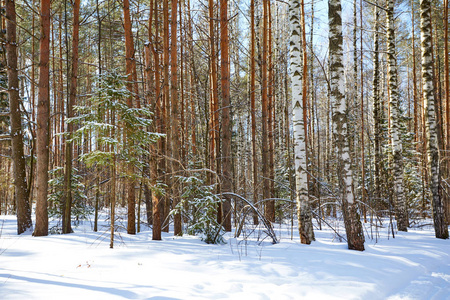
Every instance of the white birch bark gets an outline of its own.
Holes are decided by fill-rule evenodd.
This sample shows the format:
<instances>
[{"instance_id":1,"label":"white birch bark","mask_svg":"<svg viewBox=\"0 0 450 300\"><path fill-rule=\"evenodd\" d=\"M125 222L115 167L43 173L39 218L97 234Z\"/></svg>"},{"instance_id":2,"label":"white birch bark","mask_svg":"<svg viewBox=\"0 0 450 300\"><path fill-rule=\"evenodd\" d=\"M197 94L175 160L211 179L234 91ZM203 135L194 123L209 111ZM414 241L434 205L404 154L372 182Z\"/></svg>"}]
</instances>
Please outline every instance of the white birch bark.
<instances>
[{"instance_id":1,"label":"white birch bark","mask_svg":"<svg viewBox=\"0 0 450 300\"><path fill-rule=\"evenodd\" d=\"M394 194L397 222L397 227L399 231L407 231L408 221L407 207L403 190L403 168L402 145L400 138L399 105L398 80L397 78L398 74L395 45L394 3L394 0L388 0L387 5L387 36L388 50L387 48L388 61L390 96L390 100L391 140L393 154Z\"/></svg>"},{"instance_id":2,"label":"white birch bark","mask_svg":"<svg viewBox=\"0 0 450 300\"><path fill-rule=\"evenodd\" d=\"M373 53L373 109L374 131L374 163L375 167L374 180L375 187L374 196L377 200L381 198L381 137L382 109L380 101L379 82L380 71L379 56L379 14L378 5L376 0L374 8L374 30Z\"/></svg>"},{"instance_id":3,"label":"white birch bark","mask_svg":"<svg viewBox=\"0 0 450 300\"><path fill-rule=\"evenodd\" d=\"M292 94L293 116L295 159L296 191L296 195L298 222L300 236L302 244L310 244L314 237L312 222L312 214L308 196L307 177L307 158L305 138L305 126L303 118L303 109L307 109L302 106L302 62L301 39L300 8L300 0L290 0L289 12L290 28L291 32L290 37L290 60L291 82Z\"/></svg>"},{"instance_id":4,"label":"white birch bark","mask_svg":"<svg viewBox=\"0 0 450 300\"><path fill-rule=\"evenodd\" d=\"M432 28L431 19L431 0L420 0L420 18L422 61L422 75L423 93L425 116L425 125L427 144L427 152L429 167L430 189L432 193L432 200L433 218L435 230L435 235L437 238L448 239L449 237L448 228L446 224L443 201L440 195L439 186L439 181L440 177L439 170L439 152L435 113L433 77L432 44L431 32Z\"/></svg>"},{"instance_id":5,"label":"white birch bark","mask_svg":"<svg viewBox=\"0 0 450 300\"><path fill-rule=\"evenodd\" d=\"M333 104L333 131L338 163L338 175L342 200L342 208L347 236L348 248L350 249L364 251L364 236L360 219L356 208L352 186L352 174L350 164L350 158L348 124L348 110L345 99L345 94L344 69L342 61L343 53L343 41L341 12L341 0L329 0L329 9L328 13L329 21L329 56L330 72L331 100Z\"/></svg>"}]
</instances>

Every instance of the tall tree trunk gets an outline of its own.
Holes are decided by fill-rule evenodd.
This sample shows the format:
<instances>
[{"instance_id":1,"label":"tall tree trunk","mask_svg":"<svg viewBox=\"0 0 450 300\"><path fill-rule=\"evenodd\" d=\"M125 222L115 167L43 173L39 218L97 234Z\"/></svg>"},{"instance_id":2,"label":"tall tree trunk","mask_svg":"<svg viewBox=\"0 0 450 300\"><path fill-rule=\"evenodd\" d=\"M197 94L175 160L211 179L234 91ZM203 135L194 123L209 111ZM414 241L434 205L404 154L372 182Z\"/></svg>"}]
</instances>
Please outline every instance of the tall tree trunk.
<instances>
[{"instance_id":1,"label":"tall tree trunk","mask_svg":"<svg viewBox=\"0 0 450 300\"><path fill-rule=\"evenodd\" d=\"M412 38L412 49L413 71L413 93L414 121L414 135L415 139L414 140L417 144L416 149L418 153L419 151L419 142L418 144L419 138L419 124L418 115L419 117L418 102L419 100L417 94L416 62L415 41L415 26L414 13L415 15L414 6L414 2L415 1L411 0L411 20L412 28L411 32Z\"/></svg>"},{"instance_id":2,"label":"tall tree trunk","mask_svg":"<svg viewBox=\"0 0 450 300\"><path fill-rule=\"evenodd\" d=\"M209 128L209 168L218 172L216 162L218 150L218 144L217 146L219 128L218 121L219 114L218 107L219 96L218 95L217 66L217 59L215 35L214 24L215 20L214 9L214 0L208 0L209 18L209 43L210 51L209 55L210 65L209 75L210 79L210 98L209 109L210 113ZM222 209L220 204L217 213L217 218L219 223L222 223ZM209 179L209 184L215 183L211 176Z\"/></svg>"},{"instance_id":3,"label":"tall tree trunk","mask_svg":"<svg viewBox=\"0 0 450 300\"><path fill-rule=\"evenodd\" d=\"M231 115L230 86L229 51L228 22L228 0L220 0L220 29L221 65L221 77L222 99L222 176L222 191L227 192L232 192L232 168L231 135L231 123L230 119ZM229 232L231 231L231 201L229 197L225 197L225 201L223 204L224 229Z\"/></svg>"},{"instance_id":4,"label":"tall tree trunk","mask_svg":"<svg viewBox=\"0 0 450 300\"><path fill-rule=\"evenodd\" d=\"M26 171L26 164L24 154L24 149L21 112L20 107L19 82L18 77L17 51L16 32L16 13L14 0L6 0L6 18L7 22L6 35L6 54L8 85L8 93L9 97L12 150L11 154L13 162L14 172L15 196L17 220L17 232L20 234L32 228L31 211L28 194L29 192L27 184Z\"/></svg>"},{"instance_id":5,"label":"tall tree trunk","mask_svg":"<svg viewBox=\"0 0 450 300\"><path fill-rule=\"evenodd\" d=\"M270 4L269 0L263 0L263 22L262 33L263 37L262 48L261 75L262 110L262 115L261 119L262 125L262 164L263 186L263 198L268 200L271 196L270 191L269 156L268 135L268 70L267 66L268 56L268 8ZM270 222L274 222L275 212L274 201L265 201L265 216Z\"/></svg>"},{"instance_id":6,"label":"tall tree trunk","mask_svg":"<svg viewBox=\"0 0 450 300\"><path fill-rule=\"evenodd\" d=\"M272 30L272 25L273 21L272 17L270 0L267 5L268 7L268 26L267 30L268 38L268 44L267 48L268 54L268 76L267 80L268 90L268 146L269 150L268 154L269 158L268 168L269 178L269 186L270 184L269 194L270 198L274 198L275 194L275 176L274 153L274 120L275 112L274 75L273 55ZM270 201L274 203L269 204L274 207L274 213L275 215L275 205L274 200ZM275 219L274 215L273 219Z\"/></svg>"},{"instance_id":7,"label":"tall tree trunk","mask_svg":"<svg viewBox=\"0 0 450 300\"><path fill-rule=\"evenodd\" d=\"M130 15L129 0L123 0L124 23L126 56L126 72L128 76L127 81L127 89L132 93L136 84L134 81L136 72L136 67L134 53L134 44L132 32L132 27ZM136 204L135 193L135 178L134 172L135 168L132 162L128 167L129 177L127 180L127 190L128 194L127 201L128 214L127 223L127 234L136 234L136 217L135 208ZM127 100L127 104L129 108L133 108L133 98L131 95ZM124 142L128 144L128 147L132 147L131 142L129 139Z\"/></svg>"},{"instance_id":8,"label":"tall tree trunk","mask_svg":"<svg viewBox=\"0 0 450 300\"><path fill-rule=\"evenodd\" d=\"M41 26L40 49L39 78L38 106L37 113L39 117L37 120L37 166L36 171L37 175L36 182L37 195L36 202L36 224L33 236L44 236L48 235L48 220L47 201L48 179L49 151L49 112L50 108L49 97L49 72L50 40L50 0L41 0Z\"/></svg>"},{"instance_id":9,"label":"tall tree trunk","mask_svg":"<svg viewBox=\"0 0 450 300\"><path fill-rule=\"evenodd\" d=\"M448 27L448 0L444 0L444 14L443 18L444 26L444 81L446 116L446 143L447 157L449 156L450 146L450 87L449 64L449 56ZM446 209L447 226L450 224L450 198L448 195L445 197L446 201L445 207ZM447 177L450 173L450 161L447 159L446 171L447 169Z\"/></svg>"},{"instance_id":10,"label":"tall tree trunk","mask_svg":"<svg viewBox=\"0 0 450 300\"><path fill-rule=\"evenodd\" d=\"M190 94L189 98L190 98L191 128L191 142L192 154L195 160L197 156L197 151L196 122L195 97L194 99L195 89L194 66L194 59L193 52L194 54L193 48L194 49L192 24L191 9L191 5L189 0L187 0L186 6L187 6L187 15L188 20L187 22L188 38L189 60L190 64L189 69L189 90Z\"/></svg>"},{"instance_id":11,"label":"tall tree trunk","mask_svg":"<svg viewBox=\"0 0 450 300\"><path fill-rule=\"evenodd\" d=\"M425 118L425 126L427 142L427 152L429 168L430 189L432 193L432 203L433 217L435 232L435 237L443 239L449 239L448 229L445 218L445 213L443 200L440 195L439 152L436 119L433 77L432 42L431 31L431 0L421 0L420 5L420 21L421 37L422 59L422 78Z\"/></svg>"},{"instance_id":12,"label":"tall tree trunk","mask_svg":"<svg viewBox=\"0 0 450 300\"><path fill-rule=\"evenodd\" d=\"M164 76L163 83L163 92L161 117L162 133L170 133L170 120L169 116L170 112L169 110L170 102L169 68L170 60L170 43L169 34L170 30L169 21L169 0L164 0L163 3L163 72ZM162 230L165 232L169 232L169 222L170 196L168 192L162 202L162 219L163 225ZM168 163L165 158L161 158L161 173L164 174L164 183L169 185L169 180L164 173L169 167ZM162 146L161 153L168 156L168 150L170 150L170 139L166 137L162 139Z\"/></svg>"},{"instance_id":13,"label":"tall tree trunk","mask_svg":"<svg viewBox=\"0 0 450 300\"><path fill-rule=\"evenodd\" d=\"M186 142L187 131L186 120L186 112L185 89L185 60L184 56L185 54L185 48L184 43L186 43L186 22L183 18L183 11L185 12L185 0L179 2L179 20L180 52L181 56L180 63L180 91L181 95L180 102L180 132L181 136L180 139L181 143L181 147L180 160L184 162L186 159L186 149L187 151Z\"/></svg>"},{"instance_id":14,"label":"tall tree trunk","mask_svg":"<svg viewBox=\"0 0 450 300\"><path fill-rule=\"evenodd\" d=\"M390 109L391 131L391 140L393 153L394 175L394 196L397 220L397 227L399 231L407 231L408 223L407 203L403 191L403 161L402 144L400 136L400 122L399 99L397 73L398 75L395 42L394 6L394 0L389 0L387 3L387 39L388 47L387 52L388 58L390 98Z\"/></svg>"},{"instance_id":15,"label":"tall tree trunk","mask_svg":"<svg viewBox=\"0 0 450 300\"><path fill-rule=\"evenodd\" d=\"M341 4L341 0L329 0L329 52L330 74L331 98L334 106L333 113L333 120L335 147L336 147L339 183L345 227L346 228L348 248L350 249L364 251L364 235L360 219L357 210L352 188L352 174L350 166L350 161L348 122L348 109L346 106L344 91L345 86L344 81L344 70L342 62L343 54L343 37L342 33Z\"/></svg>"},{"instance_id":16,"label":"tall tree trunk","mask_svg":"<svg viewBox=\"0 0 450 300\"><path fill-rule=\"evenodd\" d=\"M360 64L360 71L361 93L360 113L361 115L361 170L362 186L361 201L365 204L366 202L365 167L365 149L364 134L365 130L364 111L364 66L363 43L363 29L361 24L360 29L360 49L361 53ZM362 0L360 0L360 25L363 21L363 9ZM366 207L367 206L363 205L364 222L366 222Z\"/></svg>"},{"instance_id":17,"label":"tall tree trunk","mask_svg":"<svg viewBox=\"0 0 450 300\"><path fill-rule=\"evenodd\" d=\"M178 94L178 85L177 43L177 22L178 4L177 0L172 0L171 3L171 110L171 130L172 138L171 136L172 155L174 159L172 163L172 172L174 173L181 168L179 166L180 162L180 123L179 118L180 118ZM177 212L174 216L174 235L181 235L182 233L181 214ZM174 201L173 205L176 206L179 202L179 198L178 185L175 181L175 176L172 176L172 196Z\"/></svg>"},{"instance_id":18,"label":"tall tree trunk","mask_svg":"<svg viewBox=\"0 0 450 300\"><path fill-rule=\"evenodd\" d=\"M380 102L379 81L380 72L379 59L379 11L377 2L375 2L374 12L375 18L374 28L373 67L373 108L374 130L374 163L375 167L374 178L374 196L376 201L380 201L381 193L381 124L382 122L381 117L382 113L381 111L382 107Z\"/></svg>"},{"instance_id":19,"label":"tall tree trunk","mask_svg":"<svg viewBox=\"0 0 450 300\"><path fill-rule=\"evenodd\" d=\"M70 91L69 100L67 103L67 117L70 118L74 116L73 107L75 103L77 92L78 61L79 30L79 22L80 0L75 0L73 10L73 30L72 53L72 69ZM65 198L64 209L62 221L63 224L62 233L72 233L71 222L72 191L71 185L72 179L72 168L73 148L73 144L69 142L66 146L65 151ZM67 127L67 131L70 136L73 132L73 124L69 123Z\"/></svg>"},{"instance_id":20,"label":"tall tree trunk","mask_svg":"<svg viewBox=\"0 0 450 300\"><path fill-rule=\"evenodd\" d=\"M153 47L155 83L155 99L153 99L155 112L154 121L155 131L161 133L161 113L162 115L161 106L160 71L160 62L158 50L159 50L159 20L158 15L159 1L154 1L154 14L155 32L154 45ZM152 240L161 240L161 207L162 205L161 196L155 189L152 193L153 220L152 235ZM152 146L150 155L150 161L151 185L156 188L161 170L158 163L159 155L158 150L162 152L162 142L160 138L157 146ZM152 26L149 26L149 30L151 30Z\"/></svg>"},{"instance_id":21,"label":"tall tree trunk","mask_svg":"<svg viewBox=\"0 0 450 300\"><path fill-rule=\"evenodd\" d=\"M255 105L256 91L256 85L255 54L255 32L256 34L255 25L255 0L251 0L250 6L251 22L250 35L251 33L250 46L250 93L251 127L252 149L252 161L253 193L253 203L257 203L258 191L258 164L256 142L256 109ZM253 221L254 225L258 225L258 218L255 213L253 216Z\"/></svg>"},{"instance_id":22,"label":"tall tree trunk","mask_svg":"<svg viewBox=\"0 0 450 300\"><path fill-rule=\"evenodd\" d=\"M312 221L312 214L309 200L308 189L307 161L306 126L304 116L306 112L306 101L304 93L305 70L302 52L303 23L304 15L299 13L304 11L304 2L299 0L291 0L289 9L290 29L290 61L292 93L293 116L295 152L295 161L296 195L298 222L301 243L306 244L310 244L314 239L314 235Z\"/></svg>"}]
</instances>

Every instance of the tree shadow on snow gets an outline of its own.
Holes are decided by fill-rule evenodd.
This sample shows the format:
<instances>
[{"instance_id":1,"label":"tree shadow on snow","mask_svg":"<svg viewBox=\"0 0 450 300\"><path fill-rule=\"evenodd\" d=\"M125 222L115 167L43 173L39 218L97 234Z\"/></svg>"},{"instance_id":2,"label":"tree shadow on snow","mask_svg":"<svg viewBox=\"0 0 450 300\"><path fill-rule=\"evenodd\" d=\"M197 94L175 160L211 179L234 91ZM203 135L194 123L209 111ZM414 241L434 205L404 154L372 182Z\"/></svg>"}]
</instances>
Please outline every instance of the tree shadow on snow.
<instances>
[{"instance_id":1,"label":"tree shadow on snow","mask_svg":"<svg viewBox=\"0 0 450 300\"><path fill-rule=\"evenodd\" d=\"M139 298L137 294L127 290L107 287L99 287L90 285L70 283L66 282L60 282L52 280L47 280L15 275L5 274L0 274L0 278L4 278L5 281L10 280L16 280L29 282L38 284L53 285L85 290L100 292L107 293L116 296L121 296L130 299L134 299Z\"/></svg>"}]
</instances>

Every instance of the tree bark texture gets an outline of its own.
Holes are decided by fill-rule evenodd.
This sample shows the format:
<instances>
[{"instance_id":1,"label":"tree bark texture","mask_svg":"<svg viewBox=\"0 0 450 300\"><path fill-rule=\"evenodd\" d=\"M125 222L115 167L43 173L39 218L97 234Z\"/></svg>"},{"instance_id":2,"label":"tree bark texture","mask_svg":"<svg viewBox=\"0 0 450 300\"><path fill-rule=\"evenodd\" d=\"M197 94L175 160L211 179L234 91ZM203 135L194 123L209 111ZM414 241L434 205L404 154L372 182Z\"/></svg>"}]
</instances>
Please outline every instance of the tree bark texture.
<instances>
[{"instance_id":1,"label":"tree bark texture","mask_svg":"<svg viewBox=\"0 0 450 300\"><path fill-rule=\"evenodd\" d=\"M12 156L14 175L15 193L15 197L17 220L17 232L20 234L32 228L31 211L29 200L29 193L26 175L26 164L24 154L24 149L22 123L20 103L17 56L16 25L16 13L14 0L6 0L6 18L7 22L6 35L6 60L7 66L8 88L10 116L12 150L11 154Z\"/></svg>"},{"instance_id":2,"label":"tree bark texture","mask_svg":"<svg viewBox=\"0 0 450 300\"><path fill-rule=\"evenodd\" d=\"M432 193L432 206L435 234L436 238L449 239L448 227L445 218L445 214L444 203L440 193L440 181L439 164L440 160L437 131L433 77L432 42L431 29L431 0L421 0L420 5L420 21L422 60L422 79L425 117L425 127L427 142L427 154L429 166L429 179L430 189Z\"/></svg>"},{"instance_id":3,"label":"tree bark texture","mask_svg":"<svg viewBox=\"0 0 450 300\"><path fill-rule=\"evenodd\" d=\"M232 192L232 163L231 140L231 112L230 89L229 48L228 25L228 0L220 0L220 25L221 65L221 77L222 99L222 179L222 192ZM231 232L231 199L226 196L223 205L223 220L225 231Z\"/></svg>"},{"instance_id":4,"label":"tree bark texture","mask_svg":"<svg viewBox=\"0 0 450 300\"><path fill-rule=\"evenodd\" d=\"M79 30L79 22L80 0L75 0L73 10L73 30L72 53L72 61L71 80L69 100L67 104L67 117L70 118L74 116L73 107L75 104L77 92L78 61ZM73 144L68 142L65 148L65 188L64 207L62 222L63 224L62 233L72 233L71 222L72 192L71 184L72 182L72 170L73 148ZM73 132L73 124L69 123L67 126L67 131L70 136Z\"/></svg>"},{"instance_id":5,"label":"tree bark texture","mask_svg":"<svg viewBox=\"0 0 450 300\"><path fill-rule=\"evenodd\" d=\"M39 86L38 97L37 120L37 146L36 186L37 192L36 197L36 222L34 236L44 236L48 235L48 218L47 201L48 179L49 153L49 119L50 113L49 90L49 67L50 45L50 0L41 0L41 8L40 12L41 26L40 48L39 73Z\"/></svg>"},{"instance_id":6,"label":"tree bark texture","mask_svg":"<svg viewBox=\"0 0 450 300\"><path fill-rule=\"evenodd\" d=\"M256 100L256 76L255 46L255 0L251 0L250 6L251 22L250 35L251 33L250 44L250 103L251 125L252 147L252 167L253 189L253 203L256 203L258 198L258 168L256 132L256 106L255 108ZM258 225L258 218L256 214L253 214L253 221L254 225Z\"/></svg>"},{"instance_id":7,"label":"tree bark texture","mask_svg":"<svg viewBox=\"0 0 450 300\"><path fill-rule=\"evenodd\" d=\"M374 196L378 201L381 197L381 133L382 113L382 109L380 97L379 86L380 67L379 60L379 11L378 6L374 6L374 15L375 17L374 26L373 65L373 109L374 131L374 163L375 167L374 180Z\"/></svg>"},{"instance_id":8,"label":"tree bark texture","mask_svg":"<svg viewBox=\"0 0 450 300\"><path fill-rule=\"evenodd\" d=\"M177 24L178 0L171 0L171 40L170 44L171 50L171 107L171 122L172 120L171 129L171 136L172 155L174 159L172 163L172 172L175 172L180 169L180 135L180 116L178 94L178 85L177 42ZM174 216L174 235L181 235L182 233L181 214L177 212ZM172 195L174 202L175 207L179 202L179 198L178 183L172 178Z\"/></svg>"},{"instance_id":9,"label":"tree bark texture","mask_svg":"<svg viewBox=\"0 0 450 300\"><path fill-rule=\"evenodd\" d=\"M269 115L268 110L268 69L267 65L268 59L268 13L270 2L269 0L263 0L263 25L262 29L263 33L261 71L261 82L262 104L262 112L261 116L262 128L262 164L263 186L263 198L268 199L271 197L270 192L269 151L268 131L269 131L268 125L269 125L268 119ZM269 222L275 222L275 209L273 201L265 201L265 216Z\"/></svg>"},{"instance_id":10,"label":"tree bark texture","mask_svg":"<svg viewBox=\"0 0 450 300\"><path fill-rule=\"evenodd\" d=\"M393 195L395 203L397 222L397 229L400 231L406 231L409 224L408 219L407 204L403 190L403 163L402 142L400 136L400 115L399 106L398 75L395 42L394 6L394 0L388 0L387 5L387 40L388 46L387 53L388 59L389 87L390 91L389 95L390 107L391 133L391 140L393 155L394 194Z\"/></svg>"},{"instance_id":11,"label":"tree bark texture","mask_svg":"<svg viewBox=\"0 0 450 300\"><path fill-rule=\"evenodd\" d=\"M301 36L302 33L300 19L300 9L301 5L300 0L291 0L289 8L290 32L290 58L291 80L292 96L294 136L296 189L295 190L297 206L298 225L301 243L306 244L310 244L314 239L311 205L308 193L307 157L306 140L306 126L304 116L304 111L306 110L305 103L303 96L303 68Z\"/></svg>"},{"instance_id":12,"label":"tree bark texture","mask_svg":"<svg viewBox=\"0 0 450 300\"><path fill-rule=\"evenodd\" d=\"M329 0L329 11L328 15L329 19L329 60L331 92L331 98L333 105L333 131L337 157L339 186L341 195L343 216L347 235L348 249L364 251L364 235L359 215L357 210L352 188L352 174L350 166L350 154L348 140L348 109L346 105L344 90L345 89L344 78L344 70L342 62L343 54L343 41L341 12L341 0Z\"/></svg>"}]
</instances>

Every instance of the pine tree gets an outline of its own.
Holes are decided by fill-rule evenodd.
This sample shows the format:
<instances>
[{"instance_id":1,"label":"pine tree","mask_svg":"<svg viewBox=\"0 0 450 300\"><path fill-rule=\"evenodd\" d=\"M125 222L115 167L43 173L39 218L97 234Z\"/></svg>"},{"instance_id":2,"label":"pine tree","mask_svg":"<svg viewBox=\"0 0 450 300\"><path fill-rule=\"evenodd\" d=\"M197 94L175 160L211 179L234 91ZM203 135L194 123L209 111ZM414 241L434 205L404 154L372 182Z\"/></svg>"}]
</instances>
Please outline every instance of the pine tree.
<instances>
[{"instance_id":1,"label":"pine tree","mask_svg":"<svg viewBox=\"0 0 450 300\"><path fill-rule=\"evenodd\" d=\"M39 73L39 85L37 117L37 163L36 172L37 176L36 181L37 196L36 201L36 224L33 236L44 236L48 235L48 221L47 200L48 178L49 156L49 124L50 110L49 87L49 68L50 46L50 16L51 12L50 7L50 0L41 0L41 27L40 50Z\"/></svg>"},{"instance_id":2,"label":"pine tree","mask_svg":"<svg viewBox=\"0 0 450 300\"><path fill-rule=\"evenodd\" d=\"M73 30L72 53L72 70L69 100L67 103L67 117L69 118L73 117L73 107L75 103L77 92L78 62L79 26L80 0L75 0L73 10ZM64 208L62 222L63 224L62 233L72 233L71 222L72 192L72 170L73 146L71 143L67 143L65 147L66 152L65 155L65 199L63 207ZM73 124L69 123L67 127L67 132L70 136L73 131Z\"/></svg>"},{"instance_id":3,"label":"pine tree","mask_svg":"<svg viewBox=\"0 0 450 300\"><path fill-rule=\"evenodd\" d=\"M14 169L15 197L16 202L17 224L18 235L32 228L31 213L31 209L29 201L29 193L26 175L26 164L24 154L23 132L20 105L19 84L17 58L16 25L16 16L15 1L11 0L6 0L6 17L7 21L6 36L6 49L7 53L6 57L7 63L8 89L10 113L12 148L12 157Z\"/></svg>"},{"instance_id":4,"label":"pine tree","mask_svg":"<svg viewBox=\"0 0 450 300\"><path fill-rule=\"evenodd\" d=\"M220 18L221 34L220 38L221 50L221 77L222 99L222 158L223 171L222 186L222 191L227 192L232 192L232 175L231 128L231 116L230 83L229 52L228 21L228 0L220 0ZM224 227L227 232L231 231L231 200L227 197L223 204Z\"/></svg>"}]
</instances>

